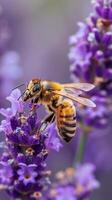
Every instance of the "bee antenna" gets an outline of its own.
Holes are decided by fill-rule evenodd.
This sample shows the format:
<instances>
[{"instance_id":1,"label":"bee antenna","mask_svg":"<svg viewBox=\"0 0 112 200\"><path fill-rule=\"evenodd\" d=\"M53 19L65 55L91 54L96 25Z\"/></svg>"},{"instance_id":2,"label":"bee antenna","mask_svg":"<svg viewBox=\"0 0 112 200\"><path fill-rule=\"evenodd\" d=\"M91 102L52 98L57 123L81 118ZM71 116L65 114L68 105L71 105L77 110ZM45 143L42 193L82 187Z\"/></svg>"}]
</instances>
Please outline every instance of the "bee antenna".
<instances>
[{"instance_id":1,"label":"bee antenna","mask_svg":"<svg viewBox=\"0 0 112 200\"><path fill-rule=\"evenodd\" d=\"M18 100L24 95L25 91L19 96L20 97L16 100Z\"/></svg>"},{"instance_id":2,"label":"bee antenna","mask_svg":"<svg viewBox=\"0 0 112 200\"><path fill-rule=\"evenodd\" d=\"M16 89L25 85L25 83L22 84L17 86L11 90L11 92Z\"/></svg>"}]
</instances>

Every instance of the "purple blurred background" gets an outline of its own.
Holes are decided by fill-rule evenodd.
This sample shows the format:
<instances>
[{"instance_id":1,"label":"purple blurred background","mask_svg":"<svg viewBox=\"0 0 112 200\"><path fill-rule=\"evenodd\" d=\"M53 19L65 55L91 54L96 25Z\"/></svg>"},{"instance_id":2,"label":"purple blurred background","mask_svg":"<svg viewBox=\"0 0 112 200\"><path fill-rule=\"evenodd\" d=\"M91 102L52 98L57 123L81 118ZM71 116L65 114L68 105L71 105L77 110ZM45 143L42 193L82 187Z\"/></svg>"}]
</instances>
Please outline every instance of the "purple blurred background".
<instances>
[{"instance_id":1,"label":"purple blurred background","mask_svg":"<svg viewBox=\"0 0 112 200\"><path fill-rule=\"evenodd\" d=\"M61 82L70 82L69 64L68 55L69 49L68 40L70 35L74 34L77 29L77 22L81 21L87 17L90 11L90 0L77 0L79 1L73 0L30 0L0 0L0 70L0 79L1 97L0 107L4 106L4 97L9 93L11 88L17 85L28 81L33 78L38 77L45 79L50 79ZM101 189L97 191L92 195L91 199L100 200L111 200L112 192L111 193L112 177L112 147L111 124L105 134L99 133L99 138L92 137L88 143L87 151L89 151L89 160L94 162L98 165L98 170L97 174L101 182ZM55 172L68 166L72 165L76 144L76 139L74 139L70 145L66 144L60 154L52 153L48 161L48 167ZM6 200L6 196L2 194L1 200ZM7 77L7 73L10 74L10 78ZM102 156L100 159L100 154ZM101 167L104 165L106 167Z\"/></svg>"}]
</instances>

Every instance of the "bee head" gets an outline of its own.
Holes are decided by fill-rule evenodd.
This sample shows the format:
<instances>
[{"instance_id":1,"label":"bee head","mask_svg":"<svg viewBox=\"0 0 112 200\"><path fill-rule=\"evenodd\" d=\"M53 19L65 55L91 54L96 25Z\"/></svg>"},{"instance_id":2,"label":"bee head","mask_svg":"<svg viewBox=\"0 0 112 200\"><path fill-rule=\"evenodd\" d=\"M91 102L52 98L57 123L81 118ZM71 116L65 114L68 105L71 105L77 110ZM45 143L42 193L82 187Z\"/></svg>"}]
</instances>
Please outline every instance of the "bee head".
<instances>
[{"instance_id":1,"label":"bee head","mask_svg":"<svg viewBox=\"0 0 112 200\"><path fill-rule=\"evenodd\" d=\"M38 79L34 79L30 81L28 85L26 90L25 91L23 95L23 101L27 101L27 100L32 98L35 97L39 97L42 89L41 85L41 81Z\"/></svg>"}]
</instances>

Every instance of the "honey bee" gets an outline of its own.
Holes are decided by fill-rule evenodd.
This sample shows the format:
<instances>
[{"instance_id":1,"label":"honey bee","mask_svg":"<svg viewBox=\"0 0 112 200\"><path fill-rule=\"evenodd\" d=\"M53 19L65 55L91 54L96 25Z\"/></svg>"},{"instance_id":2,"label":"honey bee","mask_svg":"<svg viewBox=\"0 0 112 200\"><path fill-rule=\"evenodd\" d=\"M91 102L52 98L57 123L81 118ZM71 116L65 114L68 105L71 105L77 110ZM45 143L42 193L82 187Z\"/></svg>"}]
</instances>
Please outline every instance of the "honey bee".
<instances>
[{"instance_id":1,"label":"honey bee","mask_svg":"<svg viewBox=\"0 0 112 200\"><path fill-rule=\"evenodd\" d=\"M59 136L65 140L67 142L68 142L72 139L76 132L76 108L73 102L77 102L83 105L90 107L96 107L95 103L88 99L84 97L81 97L79 92L78 90L87 92L88 91L92 90L94 87L94 85L87 83L74 83L62 84L58 83L58 82L35 79L34 79L29 82L29 83L25 91L22 96L23 96L23 101L27 101L27 100L31 99L33 105L41 104L45 106L48 110L49 114L45 120L44 121L45 123L49 123L55 121L58 131Z\"/></svg>"}]
</instances>

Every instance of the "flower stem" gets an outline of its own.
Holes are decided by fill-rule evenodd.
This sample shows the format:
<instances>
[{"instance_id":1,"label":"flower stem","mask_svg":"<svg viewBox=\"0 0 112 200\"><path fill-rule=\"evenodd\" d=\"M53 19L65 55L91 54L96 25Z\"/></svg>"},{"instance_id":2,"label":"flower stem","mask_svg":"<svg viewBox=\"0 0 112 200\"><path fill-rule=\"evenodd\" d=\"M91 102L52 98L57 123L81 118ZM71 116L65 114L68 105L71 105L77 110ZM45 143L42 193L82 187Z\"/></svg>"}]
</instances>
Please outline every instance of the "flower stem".
<instances>
[{"instance_id":1,"label":"flower stem","mask_svg":"<svg viewBox=\"0 0 112 200\"><path fill-rule=\"evenodd\" d=\"M82 126L82 130L83 132L80 136L77 149L75 156L74 165L75 166L77 165L75 164L82 163L84 159L84 155L87 141L88 139L88 135L90 131L91 131L89 127Z\"/></svg>"}]
</instances>

